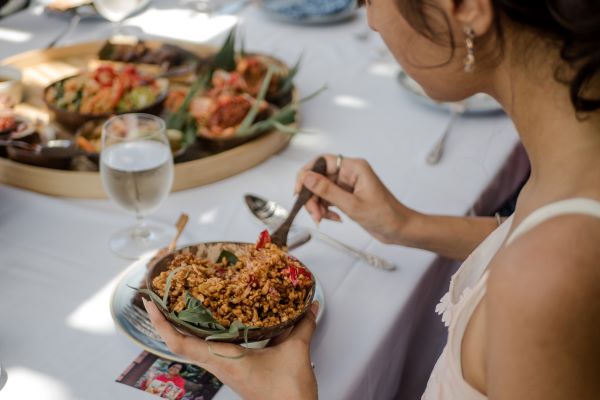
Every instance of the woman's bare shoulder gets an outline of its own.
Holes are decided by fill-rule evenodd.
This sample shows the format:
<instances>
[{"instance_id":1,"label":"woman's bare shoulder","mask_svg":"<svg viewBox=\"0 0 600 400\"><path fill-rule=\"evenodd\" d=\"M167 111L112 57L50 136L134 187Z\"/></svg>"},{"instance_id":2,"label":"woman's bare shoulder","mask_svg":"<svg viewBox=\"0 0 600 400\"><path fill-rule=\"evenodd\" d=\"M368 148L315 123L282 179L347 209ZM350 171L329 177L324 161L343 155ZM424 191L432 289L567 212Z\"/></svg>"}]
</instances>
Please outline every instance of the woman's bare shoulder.
<instances>
[{"instance_id":1,"label":"woman's bare shoulder","mask_svg":"<svg viewBox=\"0 0 600 400\"><path fill-rule=\"evenodd\" d=\"M492 263L486 294L486 326L488 393L489 397L542 399L577 398L581 399L594 398L600 389L595 366L600 355L600 258L600 219L579 215L569 215L554 218L539 225L520 237L500 252Z\"/></svg>"},{"instance_id":2,"label":"woman's bare shoulder","mask_svg":"<svg viewBox=\"0 0 600 400\"><path fill-rule=\"evenodd\" d=\"M519 288L527 288L523 295L536 296L547 296L554 292L558 296L572 296L579 297L587 294L597 296L600 290L600 218L574 214L556 217L540 224L518 238L499 252L491 267L489 286L493 295L497 289L500 294L518 294Z\"/></svg>"}]
</instances>

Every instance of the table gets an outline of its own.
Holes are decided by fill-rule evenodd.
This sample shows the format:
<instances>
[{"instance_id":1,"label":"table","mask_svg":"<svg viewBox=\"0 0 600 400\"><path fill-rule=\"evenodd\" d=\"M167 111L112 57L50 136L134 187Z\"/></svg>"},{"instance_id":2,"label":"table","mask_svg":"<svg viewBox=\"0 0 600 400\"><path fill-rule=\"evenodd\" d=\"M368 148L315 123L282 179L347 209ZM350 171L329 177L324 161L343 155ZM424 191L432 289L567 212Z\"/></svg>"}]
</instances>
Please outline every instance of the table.
<instances>
[{"instance_id":1,"label":"table","mask_svg":"<svg viewBox=\"0 0 600 400\"><path fill-rule=\"evenodd\" d=\"M250 171L207 186L172 194L154 217L166 222L174 222L182 210L191 216L183 241L239 240L252 242L260 228L243 205L242 195L247 192L257 193L290 206L295 172L318 153L329 152L366 158L400 200L420 211L464 216L499 171L518 140L510 120L503 115L460 119L448 141L444 160L436 167L427 166L423 159L448 121L448 114L413 103L395 82L397 68L374 33L365 40L366 18L361 12L353 21L329 26L307 27L286 25L268 20L253 4L237 15L216 15L211 18L184 8L185 2L155 1L148 10L128 20L125 25L143 29L144 35L218 44L232 25L237 24L245 37L247 49L269 52L292 64L302 52L304 64L297 78L300 93L310 93L326 82L330 90L302 107L302 125L307 131L296 136L288 148ZM0 318L0 359L8 373L8 382L0 393L0 399L151 399L149 395L113 381L141 351L116 331L108 311L108 299L116 277L128 263L111 254L106 241L110 234L133 221L132 217L107 201L52 198L8 187L0 187ZM313 339L312 354L322 399L391 399L404 386L420 391L444 340L440 321L432 317L433 306L447 285L449 270L434 263L435 254L376 242L354 222L339 224L324 221L319 229L352 245L395 261L401 268L392 273L376 270L314 240L293 252L317 274L326 294L326 311ZM67 23L65 19L43 15L37 7L0 21L0 58L46 45ZM114 27L100 20L84 20L62 44L107 37ZM430 318L431 338L415 341L414 332ZM238 398L229 388L222 388L216 400ZM411 371L424 371L410 382L400 379ZM304 212L299 217L302 224L312 223ZM421 354L407 361L408 352ZM419 394L405 395L401 398L415 398Z\"/></svg>"}]
</instances>

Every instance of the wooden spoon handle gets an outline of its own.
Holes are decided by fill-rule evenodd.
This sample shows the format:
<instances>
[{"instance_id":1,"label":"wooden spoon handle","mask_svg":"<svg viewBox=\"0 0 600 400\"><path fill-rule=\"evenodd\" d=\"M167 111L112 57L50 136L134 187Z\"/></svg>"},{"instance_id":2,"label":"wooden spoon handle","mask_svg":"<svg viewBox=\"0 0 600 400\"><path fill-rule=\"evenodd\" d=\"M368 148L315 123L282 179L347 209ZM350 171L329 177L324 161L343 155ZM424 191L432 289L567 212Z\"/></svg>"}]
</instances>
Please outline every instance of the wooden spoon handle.
<instances>
[{"instance_id":1,"label":"wooden spoon handle","mask_svg":"<svg viewBox=\"0 0 600 400\"><path fill-rule=\"evenodd\" d=\"M302 187L300 192L293 207L285 221L281 225L271 236L273 243L280 247L285 247L287 244L287 237L293 221L300 210L313 195L306 187ZM326 175L327 164L325 158L321 157L315 161L315 163L312 168L313 171L323 175Z\"/></svg>"},{"instance_id":2,"label":"wooden spoon handle","mask_svg":"<svg viewBox=\"0 0 600 400\"><path fill-rule=\"evenodd\" d=\"M189 220L189 216L187 215L188 214L182 213L179 218L176 224L176 229L177 229L175 237L171 241L168 246L168 252L172 252L175 248L178 240L186 225Z\"/></svg>"}]
</instances>

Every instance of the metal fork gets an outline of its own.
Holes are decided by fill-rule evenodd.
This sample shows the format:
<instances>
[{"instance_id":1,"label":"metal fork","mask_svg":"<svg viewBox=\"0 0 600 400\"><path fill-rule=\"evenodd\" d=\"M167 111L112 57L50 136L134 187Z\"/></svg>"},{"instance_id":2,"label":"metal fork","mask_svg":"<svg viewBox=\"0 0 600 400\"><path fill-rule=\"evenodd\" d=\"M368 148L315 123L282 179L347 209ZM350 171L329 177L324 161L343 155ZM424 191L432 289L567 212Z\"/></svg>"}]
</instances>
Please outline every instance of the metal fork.
<instances>
[{"instance_id":1,"label":"metal fork","mask_svg":"<svg viewBox=\"0 0 600 400\"><path fill-rule=\"evenodd\" d=\"M163 342L163 341L159 334L157 333L149 319L147 313L143 311L136 306L130 303L123 310L122 314L125 319L140 332L154 340L158 341Z\"/></svg>"},{"instance_id":2,"label":"metal fork","mask_svg":"<svg viewBox=\"0 0 600 400\"><path fill-rule=\"evenodd\" d=\"M448 105L451 115L449 120L444 131L431 150L427 155L426 162L430 165L434 165L438 163L442 157L444 151L445 145L446 140L452 129L456 121L466 110L466 106L465 102L454 102L452 103L448 103Z\"/></svg>"}]
</instances>

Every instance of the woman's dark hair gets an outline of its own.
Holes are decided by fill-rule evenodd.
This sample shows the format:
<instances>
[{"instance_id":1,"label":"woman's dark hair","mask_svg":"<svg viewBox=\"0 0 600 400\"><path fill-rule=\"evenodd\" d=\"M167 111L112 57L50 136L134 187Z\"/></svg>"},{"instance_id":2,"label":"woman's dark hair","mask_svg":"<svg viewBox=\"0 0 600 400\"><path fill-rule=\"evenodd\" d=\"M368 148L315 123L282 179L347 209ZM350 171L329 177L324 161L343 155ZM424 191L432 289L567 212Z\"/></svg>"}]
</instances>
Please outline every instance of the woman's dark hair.
<instances>
[{"instance_id":1,"label":"woman's dark hair","mask_svg":"<svg viewBox=\"0 0 600 400\"><path fill-rule=\"evenodd\" d=\"M174 361L176 362L172 362L169 364L167 369L169 369L173 366L176 365L180 365L181 367L180 373L184 373L186 370L186 365L182 363L178 362Z\"/></svg>"},{"instance_id":2,"label":"woman's dark hair","mask_svg":"<svg viewBox=\"0 0 600 400\"><path fill-rule=\"evenodd\" d=\"M561 58L572 70L565 79L558 69L555 74L558 80L569 85L570 97L576 112L592 112L600 109L600 0L491 0L494 10L494 23L497 36L502 44L504 39L502 21L506 19L520 27L534 32L543 39L551 41L559 46ZM441 14L444 20L448 23L448 17L429 0L396 0L398 7L409 23L418 31L433 40L440 37L439 29L431 23L430 15L436 11ZM451 34L450 42L454 52L455 41ZM463 0L453 0L458 7Z\"/></svg>"}]
</instances>

